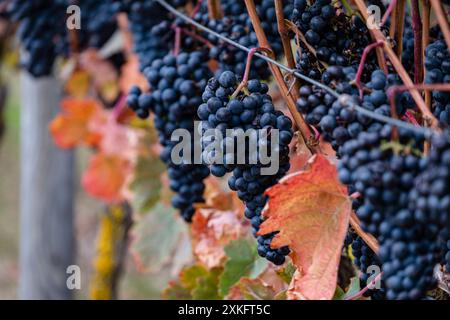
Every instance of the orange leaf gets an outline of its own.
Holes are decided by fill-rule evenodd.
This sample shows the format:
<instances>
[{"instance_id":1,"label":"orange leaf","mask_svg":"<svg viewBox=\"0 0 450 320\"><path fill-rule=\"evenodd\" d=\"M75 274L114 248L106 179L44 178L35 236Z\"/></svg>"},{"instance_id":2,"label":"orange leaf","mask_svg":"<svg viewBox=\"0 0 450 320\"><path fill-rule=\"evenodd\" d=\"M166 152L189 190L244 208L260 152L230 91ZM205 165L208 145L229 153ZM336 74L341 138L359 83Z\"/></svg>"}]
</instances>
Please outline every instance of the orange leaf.
<instances>
[{"instance_id":1,"label":"orange leaf","mask_svg":"<svg viewBox=\"0 0 450 320\"><path fill-rule=\"evenodd\" d=\"M123 192L124 186L130 172L129 162L121 157L116 155L108 155L101 153L97 153L90 160L87 168L83 175L82 182L83 188L91 195L97 198L99 198L109 203L116 203L123 200Z\"/></svg>"},{"instance_id":2,"label":"orange leaf","mask_svg":"<svg viewBox=\"0 0 450 320\"><path fill-rule=\"evenodd\" d=\"M61 148L72 148L79 144L85 144L91 146L96 145L100 139L100 135L97 133L91 132L89 128L89 122L94 115L100 108L95 100L89 99L82 100L80 99L64 99L61 105L62 111L50 124L49 128L56 144Z\"/></svg>"},{"instance_id":3,"label":"orange leaf","mask_svg":"<svg viewBox=\"0 0 450 320\"><path fill-rule=\"evenodd\" d=\"M146 79L140 71L138 57L135 55L130 55L126 64L122 68L122 74L120 80L120 89L124 92L128 92L132 86L136 85L140 87L144 91L148 91L148 83Z\"/></svg>"},{"instance_id":4,"label":"orange leaf","mask_svg":"<svg viewBox=\"0 0 450 320\"><path fill-rule=\"evenodd\" d=\"M300 297L304 299L331 299L335 291L339 262L344 239L347 231L351 209L351 202L346 189L338 180L336 167L321 155L316 155L310 161L310 166L308 170L287 176L277 185L268 190L267 193L270 199L264 213L266 220L261 226L259 233L261 235L279 231L271 243L274 248L289 246L292 251L291 257L298 270L298 275L293 280L295 284L291 297Z\"/></svg>"},{"instance_id":5,"label":"orange leaf","mask_svg":"<svg viewBox=\"0 0 450 320\"><path fill-rule=\"evenodd\" d=\"M69 95L74 97L77 98L83 98L87 96L89 90L90 82L90 77L88 73L84 71L80 70L76 70L78 71L73 72L68 80L65 85L65 90Z\"/></svg>"}]
</instances>

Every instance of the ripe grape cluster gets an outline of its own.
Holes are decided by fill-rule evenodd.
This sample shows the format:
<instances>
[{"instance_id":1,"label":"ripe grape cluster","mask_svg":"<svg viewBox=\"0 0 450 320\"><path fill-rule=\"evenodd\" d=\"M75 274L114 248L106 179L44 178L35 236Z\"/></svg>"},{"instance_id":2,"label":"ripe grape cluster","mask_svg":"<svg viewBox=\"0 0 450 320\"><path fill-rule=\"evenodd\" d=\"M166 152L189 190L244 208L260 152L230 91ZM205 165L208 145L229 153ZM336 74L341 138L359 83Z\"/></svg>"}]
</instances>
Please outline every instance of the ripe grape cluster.
<instances>
[{"instance_id":1,"label":"ripe grape cluster","mask_svg":"<svg viewBox=\"0 0 450 320\"><path fill-rule=\"evenodd\" d=\"M20 59L20 64L24 68L31 74L36 77L46 76L51 73L56 57L66 51L67 47L67 31L65 22L67 5L67 0L41 0L29 1L13 0L8 3L7 12L12 21L19 23L18 34L23 50Z\"/></svg>"},{"instance_id":2,"label":"ripe grape cluster","mask_svg":"<svg viewBox=\"0 0 450 320\"><path fill-rule=\"evenodd\" d=\"M298 68L305 74L314 79L319 80L325 68L323 63L340 66L355 66L360 60L363 50L370 42L367 28L363 21L356 17L350 18L341 10L333 6L331 0L320 0L312 1L309 5L307 0L295 0L292 20L303 34L308 44L314 48L316 52L311 52L304 42L300 42L303 51L299 54L297 61ZM371 54L366 64L366 71L369 72L374 68L373 54Z\"/></svg>"},{"instance_id":3,"label":"ripe grape cluster","mask_svg":"<svg viewBox=\"0 0 450 320\"><path fill-rule=\"evenodd\" d=\"M422 260L428 259L429 264L442 262L439 259L444 258L443 262L448 272L450 263L449 245L450 235L450 196L448 192L450 184L450 137L448 131L444 131L444 133L433 135L431 142L431 150L429 156L424 161L422 173L418 176L415 182L415 188L411 191L410 198L410 209L414 214L415 221L422 225L424 229L422 239L423 245L428 247L428 250L422 252ZM428 276L432 277L432 270L428 270Z\"/></svg>"},{"instance_id":4,"label":"ripe grape cluster","mask_svg":"<svg viewBox=\"0 0 450 320\"><path fill-rule=\"evenodd\" d=\"M248 48L259 47L257 38L250 19L243 1L226 0L221 2L221 6L224 17L219 19L210 19L206 2L203 3L200 9L195 16L196 20L204 25L226 37ZM210 51L210 57L219 62L219 68L217 74L227 71L232 71L237 75L243 77L246 64L247 54L243 51L227 44L211 35L204 35L214 46ZM282 47L278 32L274 3L272 0L256 0L255 3L258 15L261 20L262 26L275 54L282 53ZM250 78L266 80L270 77L271 73L266 62L260 59L254 59L251 69ZM283 8L286 17L289 17L292 10L291 1L285 0Z\"/></svg>"},{"instance_id":5,"label":"ripe grape cluster","mask_svg":"<svg viewBox=\"0 0 450 320\"><path fill-rule=\"evenodd\" d=\"M267 94L269 86L257 80L250 80L246 88L248 92L242 91L233 97L239 83L236 75L230 71L225 71L219 77L211 78L203 94L203 101L198 110L199 117L203 122L203 129L217 129L224 138L219 154L216 154L217 150L209 150L208 146L212 142L204 138L203 159L211 164L211 173L216 176L221 177L228 173L232 173L228 180L229 187L238 193L238 197L246 204L245 215L251 221L255 237L263 220L262 211L268 199L264 194L266 189L276 184L278 180L286 174L290 168L289 159L289 145L293 137L291 120L280 111L275 110L271 97ZM290 250L286 247L275 249L271 249L271 242L275 233L262 236L258 236L258 253L275 264L282 264ZM272 152L271 157L275 154L279 163L278 170L273 174L264 174L263 170L267 167L258 155L264 145ZM253 130L257 130L258 137L255 141L251 139L239 144L239 137L227 134L228 129ZM267 136L258 134L264 129L270 135L275 133L276 129L279 133L279 139L275 143ZM219 157L222 161L209 161L214 157ZM253 144L257 144L257 149L252 149ZM245 145L244 154L240 148ZM241 154L243 161L238 160Z\"/></svg>"},{"instance_id":6,"label":"ripe grape cluster","mask_svg":"<svg viewBox=\"0 0 450 320\"><path fill-rule=\"evenodd\" d=\"M160 157L168 167L171 189L178 194L172 199L173 207L180 209L182 217L187 221L191 220L195 210L194 203L203 202L203 192L205 187L203 180L210 174L207 166L195 163L192 156L183 154L179 155L183 158L183 163L174 163L172 157L172 150L179 141L172 141L172 133L178 129L186 129L192 138L191 145L194 145L194 124L198 107L201 103L201 94L206 86L206 81L211 75L206 63L206 51L196 51L194 52L182 52L176 56L169 54L162 59L155 59L151 65L144 70L144 74L153 90L149 93L142 93L140 89L136 87L132 89L128 98L128 105L142 118L147 118L151 112L155 114L154 124L159 133L160 142L164 149Z\"/></svg>"},{"instance_id":7,"label":"ripe grape cluster","mask_svg":"<svg viewBox=\"0 0 450 320\"><path fill-rule=\"evenodd\" d=\"M426 75L425 82L429 84L442 83L450 83L450 53L444 41L442 40L438 40L431 44L426 49L425 63L426 71ZM446 126L450 125L450 93L441 91L432 91L434 113L441 123Z\"/></svg>"},{"instance_id":8,"label":"ripe grape cluster","mask_svg":"<svg viewBox=\"0 0 450 320\"><path fill-rule=\"evenodd\" d=\"M111 37L117 30L117 22L116 15L118 11L118 6L109 4L109 1L101 0L82 0L77 3L80 9L81 17L81 29L77 30L77 38L79 49L88 48L101 48Z\"/></svg>"},{"instance_id":9,"label":"ripe grape cluster","mask_svg":"<svg viewBox=\"0 0 450 320\"><path fill-rule=\"evenodd\" d=\"M379 273L382 269L382 265L380 260L377 256L364 241L363 239L355 235L353 235L352 243L351 241L352 254L355 258L354 263L357 266L361 273L360 278L360 286L364 287L368 285L373 282ZM384 300L386 292L384 282L382 281L380 286L378 289L379 284L375 282L375 288L368 290L363 296L370 297L374 300Z\"/></svg>"},{"instance_id":10,"label":"ripe grape cluster","mask_svg":"<svg viewBox=\"0 0 450 320\"><path fill-rule=\"evenodd\" d=\"M156 2L151 0L136 1L132 0L116 0L115 4L120 12L124 12L127 14L129 25L133 38L134 52L138 55L141 69L142 70L146 67L151 65L154 60L165 56L170 51L173 41L164 40L159 37L154 35L151 31L154 27L163 22L171 19L169 13ZM176 6L182 5L186 2L182 0L171 0L169 4Z\"/></svg>"},{"instance_id":11,"label":"ripe grape cluster","mask_svg":"<svg viewBox=\"0 0 450 320\"><path fill-rule=\"evenodd\" d=\"M58 56L67 57L71 50L82 50L90 47L101 48L110 38L117 29L116 18L116 5L111 5L105 1L83 0L77 3L81 11L72 14L81 14L80 26L74 26L79 28L69 32L68 23L74 23L78 21L75 15L68 20L67 9L72 2L65 0L46 0L26 1L12 0L7 2L6 13L7 17L18 24L18 35L23 49L20 64L31 74L36 77L46 76L51 74L55 60ZM71 43L68 35L72 31L76 37Z\"/></svg>"}]
</instances>

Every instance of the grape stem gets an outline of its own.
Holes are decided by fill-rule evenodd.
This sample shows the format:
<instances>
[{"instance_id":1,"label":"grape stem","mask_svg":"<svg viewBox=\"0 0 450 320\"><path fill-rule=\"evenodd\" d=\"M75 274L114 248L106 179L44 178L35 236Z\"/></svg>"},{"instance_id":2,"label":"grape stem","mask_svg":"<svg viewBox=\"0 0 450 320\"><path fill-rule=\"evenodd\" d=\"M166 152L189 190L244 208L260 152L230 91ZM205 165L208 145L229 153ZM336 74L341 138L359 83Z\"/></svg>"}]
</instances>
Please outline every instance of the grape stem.
<instances>
[{"instance_id":1,"label":"grape stem","mask_svg":"<svg viewBox=\"0 0 450 320\"><path fill-rule=\"evenodd\" d=\"M430 40L429 38L430 22L430 4L429 0L422 0L422 15L423 19L422 42L422 61L426 60L425 59L425 52ZM428 109L431 110L431 93L427 91L425 93L425 102ZM424 63L422 70L423 75L425 78L427 71Z\"/></svg>"},{"instance_id":2,"label":"grape stem","mask_svg":"<svg viewBox=\"0 0 450 320\"><path fill-rule=\"evenodd\" d=\"M198 0L195 6L190 14L190 18L195 17L195 16L198 12L200 9L203 2L203 0Z\"/></svg>"},{"instance_id":3,"label":"grape stem","mask_svg":"<svg viewBox=\"0 0 450 320\"><path fill-rule=\"evenodd\" d=\"M422 36L422 24L420 15L419 6L418 0L411 0L412 22L412 27L414 35L414 82L417 84L422 82L423 76L422 67L423 63Z\"/></svg>"},{"instance_id":4,"label":"grape stem","mask_svg":"<svg viewBox=\"0 0 450 320\"><path fill-rule=\"evenodd\" d=\"M179 54L181 46L181 28L179 27L175 27L175 42L173 51L173 55L177 56Z\"/></svg>"},{"instance_id":5,"label":"grape stem","mask_svg":"<svg viewBox=\"0 0 450 320\"><path fill-rule=\"evenodd\" d=\"M377 282L380 281L383 275L383 272L380 272L376 277L361 290L355 294L351 296L345 298L345 300L355 300L363 296L368 290L373 289Z\"/></svg>"},{"instance_id":6,"label":"grape stem","mask_svg":"<svg viewBox=\"0 0 450 320\"><path fill-rule=\"evenodd\" d=\"M434 129L438 128L439 123L437 119L427 107L421 95L418 90L414 88L414 84L407 72L404 68L401 62L392 48L388 45L385 37L381 31L377 29L370 29L371 32L376 39L384 42L383 50L386 54L390 60L392 65L395 69L405 85L411 88L410 91L412 97L417 105L423 116L425 120L426 125ZM363 16L366 21L368 17L367 8L363 0L354 0L360 12Z\"/></svg>"},{"instance_id":7,"label":"grape stem","mask_svg":"<svg viewBox=\"0 0 450 320\"><path fill-rule=\"evenodd\" d=\"M257 47L259 48L251 48L249 52L247 57L246 66L242 81L241 82L238 86L234 93L232 94L231 99L232 99L236 98L239 93L247 86L251 69L251 65L253 57L256 52L265 52L270 55L274 53L269 49L261 47Z\"/></svg>"},{"instance_id":8,"label":"grape stem","mask_svg":"<svg viewBox=\"0 0 450 320\"><path fill-rule=\"evenodd\" d=\"M194 32L191 31L184 28L181 28L181 32L194 39L204 44L209 48L210 48L214 47L214 45L206 39L203 37L199 35Z\"/></svg>"},{"instance_id":9,"label":"grape stem","mask_svg":"<svg viewBox=\"0 0 450 320\"><path fill-rule=\"evenodd\" d=\"M406 0L398 0L395 12L396 19L395 20L395 34L396 52L398 57L401 58L403 50L403 39L405 20L406 10L405 5L406 7Z\"/></svg>"},{"instance_id":10,"label":"grape stem","mask_svg":"<svg viewBox=\"0 0 450 320\"><path fill-rule=\"evenodd\" d=\"M360 192L355 192L351 194L350 197L351 198L355 200L356 199L360 198L361 196Z\"/></svg>"},{"instance_id":11,"label":"grape stem","mask_svg":"<svg viewBox=\"0 0 450 320\"><path fill-rule=\"evenodd\" d=\"M121 95L119 99L113 108L113 116L116 120L119 118L127 104L126 101L126 95Z\"/></svg>"},{"instance_id":12,"label":"grape stem","mask_svg":"<svg viewBox=\"0 0 450 320\"><path fill-rule=\"evenodd\" d=\"M373 252L378 253L379 249L379 245L377 240L370 234L367 233L362 230L360 221L355 212L353 210L350 216L350 224L358 235L363 239L366 244L370 247Z\"/></svg>"},{"instance_id":13,"label":"grape stem","mask_svg":"<svg viewBox=\"0 0 450 320\"><path fill-rule=\"evenodd\" d=\"M381 21L380 26L384 26L387 21L393 10L396 6L397 2L397 0L392 0L389 5L384 15L383 16Z\"/></svg>"},{"instance_id":14,"label":"grape stem","mask_svg":"<svg viewBox=\"0 0 450 320\"><path fill-rule=\"evenodd\" d=\"M289 30L295 33L298 43L303 42L308 50L310 52L315 56L317 60L323 67L328 68L328 64L322 61L321 61L317 58L317 54L315 48L309 44L309 43L304 35L293 22L286 20L286 24Z\"/></svg>"},{"instance_id":15,"label":"grape stem","mask_svg":"<svg viewBox=\"0 0 450 320\"><path fill-rule=\"evenodd\" d=\"M220 18L221 18L221 8L219 0L207 0L207 4L209 17L211 20L216 20Z\"/></svg>"},{"instance_id":16,"label":"grape stem","mask_svg":"<svg viewBox=\"0 0 450 320\"><path fill-rule=\"evenodd\" d=\"M433 90L438 91L450 91L450 83L446 83L444 84L418 84L411 86L400 85L398 86L393 86L388 89L388 96L390 101L391 109L391 111L393 107L395 110L395 102L396 94L401 92L408 91L414 89L418 90L431 91Z\"/></svg>"},{"instance_id":17,"label":"grape stem","mask_svg":"<svg viewBox=\"0 0 450 320\"><path fill-rule=\"evenodd\" d=\"M359 66L357 72L355 76L354 82L358 88L359 90L361 100L362 99L364 90L362 85L361 78L364 70L364 66L367 59L368 54L375 48L383 46L384 42L380 40L378 40L378 41L369 45L364 49ZM383 71L385 71L385 73L387 73L387 69Z\"/></svg>"},{"instance_id":18,"label":"grape stem","mask_svg":"<svg viewBox=\"0 0 450 320\"><path fill-rule=\"evenodd\" d=\"M417 126L421 126L420 125L417 121L415 117L413 116L409 110L408 109L405 113L404 118L405 118L411 123Z\"/></svg>"},{"instance_id":19,"label":"grape stem","mask_svg":"<svg viewBox=\"0 0 450 320\"><path fill-rule=\"evenodd\" d=\"M448 21L440 0L430 0L431 4L432 7L434 11L440 27L445 39L447 46L448 49L450 49L450 29Z\"/></svg>"},{"instance_id":20,"label":"grape stem","mask_svg":"<svg viewBox=\"0 0 450 320\"><path fill-rule=\"evenodd\" d=\"M292 49L291 42L288 32L290 30L286 28L285 18L284 20L283 4L282 0L274 0L278 31L280 35L283 47L284 54L286 58L287 64L289 68L294 69L295 67L295 61ZM293 85L294 92L292 93L294 100L298 100L299 96L300 84L299 82L295 81Z\"/></svg>"}]
</instances>

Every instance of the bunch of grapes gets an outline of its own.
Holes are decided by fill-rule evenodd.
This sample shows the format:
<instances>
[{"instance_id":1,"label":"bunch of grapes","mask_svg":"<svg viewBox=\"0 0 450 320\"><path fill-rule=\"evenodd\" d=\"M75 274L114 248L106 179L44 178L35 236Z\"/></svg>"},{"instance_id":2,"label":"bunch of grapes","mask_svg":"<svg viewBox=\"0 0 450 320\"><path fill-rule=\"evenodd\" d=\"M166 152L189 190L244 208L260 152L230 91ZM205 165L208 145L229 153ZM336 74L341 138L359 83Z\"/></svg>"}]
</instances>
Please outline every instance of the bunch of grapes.
<instances>
[{"instance_id":1,"label":"bunch of grapes","mask_svg":"<svg viewBox=\"0 0 450 320\"><path fill-rule=\"evenodd\" d=\"M116 15L119 9L117 5L111 5L109 1L101 0L81 0L77 3L80 8L81 14L81 29L76 30L79 49L88 48L101 48L111 37L117 30L117 19Z\"/></svg>"},{"instance_id":2,"label":"bunch of grapes","mask_svg":"<svg viewBox=\"0 0 450 320\"><path fill-rule=\"evenodd\" d=\"M203 122L203 129L216 129L224 137L220 152L207 148L211 141L205 137L203 156L206 162L212 164L211 173L216 176L221 177L228 173L232 173L228 181L230 188L238 193L238 197L246 204L245 215L251 221L254 236L258 232L263 219L261 213L268 199L264 194L266 189L276 184L289 170L289 145L293 137L291 120L280 111L275 110L271 97L267 94L269 86L257 80L250 80L245 90L235 93L239 84L237 76L232 71L225 71L219 77L210 79L203 95L203 103L198 110L199 117ZM275 249L271 249L271 242L275 233L262 236L258 236L258 253L275 264L282 264L290 250L286 247ZM278 166L277 172L264 174L264 170L270 165L264 164L259 156L264 147L270 150L272 158L277 156ZM227 134L228 129L255 130L255 139L250 138L244 142L239 143L239 137ZM279 133L279 141L273 142L269 135L274 135L276 129ZM220 158L219 162L209 160L216 157ZM268 135L260 135L263 129ZM245 153L242 152L241 146L245 146Z\"/></svg>"},{"instance_id":3,"label":"bunch of grapes","mask_svg":"<svg viewBox=\"0 0 450 320\"><path fill-rule=\"evenodd\" d=\"M31 1L13 0L8 3L7 12L12 21L19 23L18 34L23 50L20 60L20 64L24 68L31 74L36 77L46 76L51 74L55 60L59 54L64 54L67 50L67 37L66 18L67 0L39 0Z\"/></svg>"},{"instance_id":4,"label":"bunch of grapes","mask_svg":"<svg viewBox=\"0 0 450 320\"><path fill-rule=\"evenodd\" d=\"M372 251L362 238L355 235L354 236L351 243L352 253L354 257L354 263L360 271L360 286L364 287L370 284L375 279L378 274L382 269L382 265L380 260L376 254ZM384 300L386 292L384 282L381 282L381 287L377 288L378 283L375 283L375 287L365 292L364 296L373 298L371 300Z\"/></svg>"},{"instance_id":5,"label":"bunch of grapes","mask_svg":"<svg viewBox=\"0 0 450 320\"><path fill-rule=\"evenodd\" d=\"M243 2L231 0L221 1L221 6L224 17L219 19L210 19L205 1L195 16L196 20L204 25L226 37L248 48L259 47L258 40L245 6ZM241 78L244 74L246 65L247 53L228 44L207 33L205 36L214 46L210 51L210 57L219 62L219 68L217 74L227 71L232 71ZM262 26L276 56L282 52L282 46L278 32L274 3L272 0L256 0L255 3L258 15L262 22ZM260 59L255 59L252 63L250 75L250 79L261 79L266 80L270 78L271 73L266 62ZM292 8L289 1L285 0L283 8L286 17L289 17Z\"/></svg>"},{"instance_id":6,"label":"bunch of grapes","mask_svg":"<svg viewBox=\"0 0 450 320\"><path fill-rule=\"evenodd\" d=\"M134 52L138 55L141 69L142 70L146 67L152 64L155 59L161 58L169 52L173 42L164 41L158 37L156 37L150 32L153 27L166 20L170 19L168 12L157 3L157 2L149 0L138 1L130 0L116 0L115 4L118 8L118 10L127 14L129 25L133 38L134 48Z\"/></svg>"},{"instance_id":7,"label":"bunch of grapes","mask_svg":"<svg viewBox=\"0 0 450 320\"><path fill-rule=\"evenodd\" d=\"M205 62L207 58L205 51L195 51L193 52L182 52L177 55L168 54L162 59L157 59L143 71L152 89L151 93L142 93L140 89L136 87L132 89L128 98L128 105L142 118L147 118L151 111L155 116L155 126L159 133L160 142L164 149L160 157L168 167L171 189L178 194L172 199L173 207L180 209L183 218L187 221L191 221L194 211L193 203L204 202L203 193L205 187L203 180L210 174L207 166L195 163L192 155L180 154L183 160L181 163L173 163L172 152L174 147L179 141L172 141L172 133L178 129L185 129L191 137L191 145L194 145L194 124L198 107L201 103L201 93L206 86L207 79L212 75Z\"/></svg>"},{"instance_id":8,"label":"bunch of grapes","mask_svg":"<svg viewBox=\"0 0 450 320\"><path fill-rule=\"evenodd\" d=\"M348 17L344 11L333 6L331 0L320 0L312 1L309 5L307 0L294 0L293 21L305 37L306 41L316 52L311 52L304 42L299 42L303 52L299 53L297 64L300 71L311 78L319 80L325 68L325 64L341 66L354 66L358 64L362 55L363 50L370 42L368 35L368 29L362 20L357 17ZM375 68L374 59L374 55L370 54L366 66L366 71L369 72Z\"/></svg>"},{"instance_id":9,"label":"bunch of grapes","mask_svg":"<svg viewBox=\"0 0 450 320\"><path fill-rule=\"evenodd\" d=\"M426 49L425 63L426 71L426 75L425 82L429 84L442 83L450 83L450 53L444 41L443 40L439 40L429 45ZM443 125L450 126L450 95L448 92L438 91L433 91L432 95L433 99L433 108L435 115Z\"/></svg>"}]
</instances>

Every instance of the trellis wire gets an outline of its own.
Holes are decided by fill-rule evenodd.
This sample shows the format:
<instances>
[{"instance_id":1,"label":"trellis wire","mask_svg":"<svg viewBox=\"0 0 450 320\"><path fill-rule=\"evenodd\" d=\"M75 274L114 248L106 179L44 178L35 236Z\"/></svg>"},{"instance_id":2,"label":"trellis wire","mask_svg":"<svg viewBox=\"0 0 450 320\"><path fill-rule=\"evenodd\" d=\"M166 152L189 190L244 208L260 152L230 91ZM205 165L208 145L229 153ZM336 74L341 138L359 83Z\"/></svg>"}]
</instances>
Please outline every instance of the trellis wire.
<instances>
[{"instance_id":1,"label":"trellis wire","mask_svg":"<svg viewBox=\"0 0 450 320\"><path fill-rule=\"evenodd\" d=\"M326 91L330 94L339 99L341 104L362 114L373 119L404 129L410 130L416 133L421 134L428 138L435 132L431 129L420 126L410 124L403 121L375 113L360 106L348 95L344 94L340 94L331 88L299 72L298 70L292 69L281 63L258 52L253 55L264 60L268 63L275 65L286 72L294 76L320 88ZM205 32L210 34L219 39L239 49L248 53L252 50L216 32L201 24L179 11L164 0L153 0L157 2L164 8L179 18Z\"/></svg>"}]
</instances>

